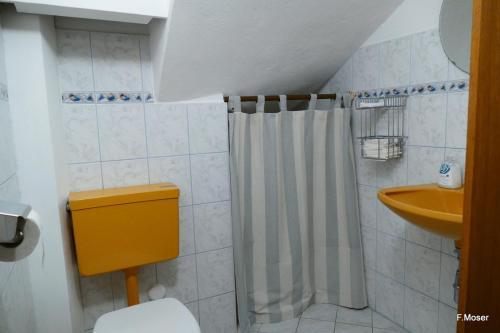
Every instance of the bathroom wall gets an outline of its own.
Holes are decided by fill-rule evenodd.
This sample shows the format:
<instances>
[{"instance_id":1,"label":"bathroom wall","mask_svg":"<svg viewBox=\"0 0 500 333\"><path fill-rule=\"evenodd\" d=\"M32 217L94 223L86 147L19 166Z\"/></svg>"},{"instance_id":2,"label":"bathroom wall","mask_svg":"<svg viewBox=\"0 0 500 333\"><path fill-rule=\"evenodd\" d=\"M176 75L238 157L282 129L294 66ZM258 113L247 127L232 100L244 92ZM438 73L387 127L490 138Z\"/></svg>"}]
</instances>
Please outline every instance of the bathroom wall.
<instances>
[{"instance_id":1,"label":"bathroom wall","mask_svg":"<svg viewBox=\"0 0 500 333\"><path fill-rule=\"evenodd\" d=\"M178 259L144 267L140 274L141 301L147 301L146 291L157 282L167 287L167 296L177 298L188 306L200 323L203 333L234 332L236 328L230 207L227 125L227 112L224 102L206 103L155 103L152 94L152 78L148 36L141 35L62 30L57 30L62 110L69 160L71 186L74 191L171 181L181 188L180 207L180 255ZM124 307L126 302L122 272L80 279L84 308L85 328L90 331L100 315Z\"/></svg>"},{"instance_id":2,"label":"bathroom wall","mask_svg":"<svg viewBox=\"0 0 500 333\"><path fill-rule=\"evenodd\" d=\"M360 48L343 66L322 90L332 92L358 91L365 96L375 96L406 93L410 95L406 110L406 133L408 137L404 156L399 160L383 162L360 159L359 143L356 139L357 172L362 222L362 232L370 307L415 333L454 332L456 323L456 304L453 300L452 284L458 263L453 242L424 231L406 222L391 212L376 199L377 189L386 187L437 182L439 165L443 160L453 158L463 165L465 156L468 85L468 76L449 62L442 49L437 29L413 34ZM359 136L359 117L353 111L353 126L354 136Z\"/></svg>"},{"instance_id":3,"label":"bathroom wall","mask_svg":"<svg viewBox=\"0 0 500 333\"><path fill-rule=\"evenodd\" d=\"M35 319L28 268L28 260L25 259L18 262L10 263L0 262L0 332L12 333L15 332L35 332ZM17 180L17 170L12 133L10 111L8 100L7 81L4 51L3 34L0 27L0 200L15 202L19 202L20 198Z\"/></svg>"}]
</instances>

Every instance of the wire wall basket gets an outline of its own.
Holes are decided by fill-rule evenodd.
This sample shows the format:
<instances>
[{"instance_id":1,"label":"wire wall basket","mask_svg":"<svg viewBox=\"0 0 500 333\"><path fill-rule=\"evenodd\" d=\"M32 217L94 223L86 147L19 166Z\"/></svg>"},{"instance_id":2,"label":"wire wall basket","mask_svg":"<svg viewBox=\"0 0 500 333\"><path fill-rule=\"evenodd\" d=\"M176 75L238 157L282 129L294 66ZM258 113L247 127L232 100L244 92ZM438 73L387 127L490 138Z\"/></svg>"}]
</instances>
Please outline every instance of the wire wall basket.
<instances>
[{"instance_id":1,"label":"wire wall basket","mask_svg":"<svg viewBox=\"0 0 500 333\"><path fill-rule=\"evenodd\" d=\"M366 159L385 161L402 157L406 138L404 131L405 117L405 111L407 96L404 95L400 96L390 96L378 98L356 98L355 106L359 114L360 139L361 149L361 156Z\"/></svg>"}]
</instances>

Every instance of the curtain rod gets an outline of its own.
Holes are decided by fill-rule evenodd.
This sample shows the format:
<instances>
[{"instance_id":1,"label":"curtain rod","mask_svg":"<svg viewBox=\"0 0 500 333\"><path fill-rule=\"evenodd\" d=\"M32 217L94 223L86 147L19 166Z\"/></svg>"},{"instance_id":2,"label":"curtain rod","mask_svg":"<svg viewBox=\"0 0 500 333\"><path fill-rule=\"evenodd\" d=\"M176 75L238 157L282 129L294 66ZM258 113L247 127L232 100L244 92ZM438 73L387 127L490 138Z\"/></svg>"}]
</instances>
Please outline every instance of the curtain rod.
<instances>
[{"instance_id":1,"label":"curtain rod","mask_svg":"<svg viewBox=\"0 0 500 333\"><path fill-rule=\"evenodd\" d=\"M286 95L288 101L289 100L310 100L311 96L312 95L306 94L308 95ZM257 96L240 96L241 100L241 102L257 102ZM336 94L318 94L316 99L336 99ZM279 95L267 95L269 96L265 96L265 101L279 101ZM228 103L229 96L224 96L224 101Z\"/></svg>"}]
</instances>

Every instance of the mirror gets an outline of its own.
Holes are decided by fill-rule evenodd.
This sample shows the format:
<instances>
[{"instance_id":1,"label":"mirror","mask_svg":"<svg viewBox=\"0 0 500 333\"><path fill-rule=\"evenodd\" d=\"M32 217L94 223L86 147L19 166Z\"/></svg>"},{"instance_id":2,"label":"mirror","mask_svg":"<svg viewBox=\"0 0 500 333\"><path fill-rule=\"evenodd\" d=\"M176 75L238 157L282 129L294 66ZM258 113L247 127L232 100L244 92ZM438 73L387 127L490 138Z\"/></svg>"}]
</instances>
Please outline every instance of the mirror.
<instances>
[{"instance_id":1,"label":"mirror","mask_svg":"<svg viewBox=\"0 0 500 333\"><path fill-rule=\"evenodd\" d=\"M469 73L470 57L471 32L472 24L472 0L444 0L441 9L440 15L439 30L441 42L448 59L464 72Z\"/></svg>"}]
</instances>

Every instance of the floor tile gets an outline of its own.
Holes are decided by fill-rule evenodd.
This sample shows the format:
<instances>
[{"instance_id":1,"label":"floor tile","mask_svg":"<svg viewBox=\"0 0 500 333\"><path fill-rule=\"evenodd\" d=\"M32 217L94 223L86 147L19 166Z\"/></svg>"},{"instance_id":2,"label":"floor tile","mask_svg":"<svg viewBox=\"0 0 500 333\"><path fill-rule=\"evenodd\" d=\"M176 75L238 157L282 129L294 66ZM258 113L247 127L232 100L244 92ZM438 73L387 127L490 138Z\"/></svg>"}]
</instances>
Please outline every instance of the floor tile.
<instances>
[{"instance_id":1,"label":"floor tile","mask_svg":"<svg viewBox=\"0 0 500 333\"><path fill-rule=\"evenodd\" d=\"M328 304L313 304L307 308L304 312L301 317L304 318L311 319L328 321L332 321L332 322L336 320L337 311L338 307L336 305Z\"/></svg>"},{"instance_id":2,"label":"floor tile","mask_svg":"<svg viewBox=\"0 0 500 333\"><path fill-rule=\"evenodd\" d=\"M262 324L261 328L260 329L260 333L295 333L297 329L297 327L299 323L299 319L295 317L295 319L284 321L279 323L267 324Z\"/></svg>"},{"instance_id":3,"label":"floor tile","mask_svg":"<svg viewBox=\"0 0 500 333\"><path fill-rule=\"evenodd\" d=\"M334 327L335 323L333 322L317 320L309 319L305 318L301 318L299 324L297 331L297 333L333 333L334 331Z\"/></svg>"},{"instance_id":4,"label":"floor tile","mask_svg":"<svg viewBox=\"0 0 500 333\"><path fill-rule=\"evenodd\" d=\"M335 333L372 333L372 327L353 325L341 323L336 323L335 326Z\"/></svg>"},{"instance_id":5,"label":"floor tile","mask_svg":"<svg viewBox=\"0 0 500 333\"><path fill-rule=\"evenodd\" d=\"M367 326L372 327L372 310L368 308L362 310L358 310L340 307L337 313L337 317L336 321L340 323L354 324L356 325Z\"/></svg>"}]
</instances>

